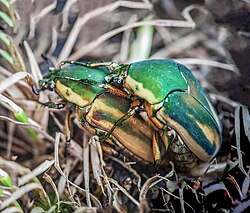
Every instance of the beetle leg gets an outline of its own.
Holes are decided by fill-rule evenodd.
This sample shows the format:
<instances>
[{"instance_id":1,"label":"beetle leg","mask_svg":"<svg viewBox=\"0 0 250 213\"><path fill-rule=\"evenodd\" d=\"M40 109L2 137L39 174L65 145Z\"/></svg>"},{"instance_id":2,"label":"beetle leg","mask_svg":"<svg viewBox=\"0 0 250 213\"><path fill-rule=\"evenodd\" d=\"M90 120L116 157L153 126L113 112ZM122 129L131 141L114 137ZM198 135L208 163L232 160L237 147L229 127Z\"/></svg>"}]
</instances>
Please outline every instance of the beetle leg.
<instances>
[{"instance_id":1,"label":"beetle leg","mask_svg":"<svg viewBox=\"0 0 250 213\"><path fill-rule=\"evenodd\" d=\"M63 109L64 108L66 104L64 103L57 103L51 102L48 102L44 103L39 103L46 107L54 109Z\"/></svg>"},{"instance_id":2,"label":"beetle leg","mask_svg":"<svg viewBox=\"0 0 250 213\"><path fill-rule=\"evenodd\" d=\"M93 80L85 79L74 80L70 79L70 80L82 83L87 85L94 86L105 89L106 91L115 95L118 95L119 97L128 98L128 94L124 91L108 84L101 84Z\"/></svg>"},{"instance_id":3,"label":"beetle leg","mask_svg":"<svg viewBox=\"0 0 250 213\"><path fill-rule=\"evenodd\" d=\"M137 106L133 108L130 108L126 114L114 123L113 127L107 132L102 140L103 141L107 139L109 136L110 138L110 136L115 129L116 127L117 126L121 124L126 120L132 116L136 114L135 113L139 110L139 107Z\"/></svg>"},{"instance_id":4,"label":"beetle leg","mask_svg":"<svg viewBox=\"0 0 250 213\"><path fill-rule=\"evenodd\" d=\"M109 85L106 85L105 89L107 89L107 91L115 95L117 95L124 98L128 98L128 94L125 92L124 91L124 90L119 89Z\"/></svg>"},{"instance_id":5,"label":"beetle leg","mask_svg":"<svg viewBox=\"0 0 250 213\"><path fill-rule=\"evenodd\" d=\"M55 84L53 83L47 82L43 82L40 87L41 88L38 88L34 85L32 85L32 89L33 93L36 93L34 94L39 95L41 91L45 89L50 89L48 90L53 91L55 87Z\"/></svg>"},{"instance_id":6,"label":"beetle leg","mask_svg":"<svg viewBox=\"0 0 250 213\"><path fill-rule=\"evenodd\" d=\"M159 140L158 136L159 136L157 131L154 131L154 132L152 140L152 145L153 155L155 163L155 164L159 165L161 161L161 155L159 145Z\"/></svg>"},{"instance_id":7,"label":"beetle leg","mask_svg":"<svg viewBox=\"0 0 250 213\"><path fill-rule=\"evenodd\" d=\"M41 90L39 87L39 89L35 86L37 85L32 85L32 89L33 93L36 93L34 94L39 95Z\"/></svg>"},{"instance_id":8,"label":"beetle leg","mask_svg":"<svg viewBox=\"0 0 250 213\"><path fill-rule=\"evenodd\" d=\"M128 95L124 90L120 89L108 84L101 84L95 81L86 79L83 79L79 80L79 82L92 86L97 86L97 87L105 89L106 91L112 94L117 95L120 97L127 98L128 98Z\"/></svg>"},{"instance_id":9,"label":"beetle leg","mask_svg":"<svg viewBox=\"0 0 250 213\"><path fill-rule=\"evenodd\" d=\"M164 145L166 152L168 150L169 144L169 139L168 132L166 130L162 130L161 132L160 130L160 135Z\"/></svg>"}]
</instances>

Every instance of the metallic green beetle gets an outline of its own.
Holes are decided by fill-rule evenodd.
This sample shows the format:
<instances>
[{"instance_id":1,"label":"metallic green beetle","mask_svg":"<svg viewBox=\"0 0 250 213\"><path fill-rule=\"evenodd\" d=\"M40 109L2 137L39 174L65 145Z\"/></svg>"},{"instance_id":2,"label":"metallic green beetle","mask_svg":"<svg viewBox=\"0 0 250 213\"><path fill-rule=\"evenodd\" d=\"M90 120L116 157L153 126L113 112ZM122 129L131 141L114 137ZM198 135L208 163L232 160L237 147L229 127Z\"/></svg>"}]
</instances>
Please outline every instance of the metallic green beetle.
<instances>
[{"instance_id":1,"label":"metallic green beetle","mask_svg":"<svg viewBox=\"0 0 250 213\"><path fill-rule=\"evenodd\" d=\"M84 107L91 103L96 97L98 95L106 91L105 86L106 81L104 77L110 74L110 70L101 64L96 64L95 68L91 68L90 65L88 67L88 63L82 63L81 62L79 66L76 61L74 65L63 68L60 67L65 63L61 62L59 69L51 69L49 73L39 82L40 87L38 91L34 85L33 88L33 92L37 94L42 90L48 89L51 90L55 89L60 94L68 101L81 107ZM53 106L53 103L50 103L49 106Z\"/></svg>"},{"instance_id":2,"label":"metallic green beetle","mask_svg":"<svg viewBox=\"0 0 250 213\"><path fill-rule=\"evenodd\" d=\"M33 90L37 95L42 90L55 90L60 96L76 106L77 116L86 130L93 134L98 134L103 142L103 146L107 152L115 154L118 152L122 152L121 154L128 156L134 160L138 160L150 163L154 163L153 153L154 151L152 145L159 137L158 132L148 125L139 115L135 115L132 117L123 119L127 114L130 109L132 101L125 92L111 86L106 82L105 77L109 75L111 71L106 67L110 68L113 63L94 63L74 62L74 64L72 65L57 69L53 69L39 82L40 86L39 91L34 85ZM62 104L56 104L52 102L44 104L52 108L61 108L65 106ZM122 122L122 126L118 124Z\"/></svg>"},{"instance_id":3,"label":"metallic green beetle","mask_svg":"<svg viewBox=\"0 0 250 213\"><path fill-rule=\"evenodd\" d=\"M221 126L217 115L205 92L204 91L189 69L182 65L172 60L146 60L116 67L109 76L108 80L110 84L122 85L124 89L127 93L135 98L141 99L144 101L140 108L147 111L147 115L152 122L159 128L166 125L170 127L177 132L185 144L201 161L206 162L210 161L217 153L221 145Z\"/></svg>"},{"instance_id":4,"label":"metallic green beetle","mask_svg":"<svg viewBox=\"0 0 250 213\"><path fill-rule=\"evenodd\" d=\"M188 170L199 167L202 162L209 162L215 155L219 149L221 142L221 132L219 120L206 94L192 74L186 67L171 60L148 60L130 64L120 65L113 63L101 63L67 62L73 65L51 71L40 83L42 89L52 89L55 87L57 91L63 98L79 107L79 118L83 121L88 121L85 128L92 132L95 130L100 129L107 133L105 139L114 138L135 155L144 160L151 162L161 159L161 155L157 135L161 136L167 150L169 150L171 158L182 170ZM144 125L147 131L154 132L145 137L146 143L126 139L126 134L131 135L132 132L127 130L128 125L123 125L132 118L138 120L137 124L129 122L133 130L138 125ZM122 105L119 101L128 103L132 106L126 108L128 113L122 110ZM115 107L110 105L105 109L99 105L109 102L116 102ZM153 148L145 149L143 145L151 143ZM122 112L120 117L114 113L116 108ZM138 109L140 114L145 120L145 122L138 117L137 110L132 109ZM108 113L116 119L111 120L106 117ZM106 97L103 93L109 93L114 96ZM120 138L117 138L117 133L121 128ZM108 129L106 127L107 123L114 126ZM102 115L97 118L94 116L98 113ZM199 162L195 160L195 155L201 161ZM39 91L34 88L34 92L39 94ZM145 156L142 154L141 150L145 150ZM134 138L142 137L141 133ZM52 103L50 106L60 106ZM121 140L122 135L126 140Z\"/></svg>"}]
</instances>

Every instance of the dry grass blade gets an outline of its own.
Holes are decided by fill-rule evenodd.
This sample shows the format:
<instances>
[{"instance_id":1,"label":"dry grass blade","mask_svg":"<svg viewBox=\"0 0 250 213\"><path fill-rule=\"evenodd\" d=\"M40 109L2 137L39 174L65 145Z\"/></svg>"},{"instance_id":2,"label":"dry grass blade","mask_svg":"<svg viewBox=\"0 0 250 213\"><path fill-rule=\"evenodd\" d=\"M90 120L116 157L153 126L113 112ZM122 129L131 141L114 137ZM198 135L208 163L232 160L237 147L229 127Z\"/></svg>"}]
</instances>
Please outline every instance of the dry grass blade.
<instances>
[{"instance_id":1,"label":"dry grass blade","mask_svg":"<svg viewBox=\"0 0 250 213\"><path fill-rule=\"evenodd\" d=\"M173 20L163 19L159 19L157 20L143 21L131 23L121 27L119 27L115 29L104 34L94 41L91 42L86 45L82 48L76 51L71 55L69 56L70 60L76 60L82 57L93 50L105 41L114 36L122 32L130 29L139 27L152 25L153 26L169 27L173 27L192 28L196 26L193 23L186 21Z\"/></svg>"},{"instance_id":2,"label":"dry grass blade","mask_svg":"<svg viewBox=\"0 0 250 213\"><path fill-rule=\"evenodd\" d=\"M54 160L48 161L50 160L47 160L41 164L29 173L25 175L20 178L19 177L18 185L20 186L24 185L24 184L29 182L30 180L43 173L50 168L54 164Z\"/></svg>"},{"instance_id":3,"label":"dry grass blade","mask_svg":"<svg viewBox=\"0 0 250 213\"><path fill-rule=\"evenodd\" d=\"M22 187L21 187L12 193L11 197L10 197L3 201L0 207L0 211L1 210L5 208L11 204L12 203L19 199L24 195L30 191L37 189L42 189L42 186L40 184L36 183L31 183L26 185Z\"/></svg>"},{"instance_id":4,"label":"dry grass blade","mask_svg":"<svg viewBox=\"0 0 250 213\"><path fill-rule=\"evenodd\" d=\"M216 61L204 59L192 58L185 58L183 59L179 58L174 60L178 61L177 62L185 64L194 64L210 66L219 68L231 71L237 74L240 74L239 71L235 65L227 64Z\"/></svg>"},{"instance_id":5,"label":"dry grass blade","mask_svg":"<svg viewBox=\"0 0 250 213\"><path fill-rule=\"evenodd\" d=\"M161 181L163 180L161 179L159 180L160 175L156 175L152 177L147 179L147 180L142 187L139 195L140 207L140 212L144 212L145 207L147 210L148 206L148 202L146 197L149 189Z\"/></svg>"},{"instance_id":6,"label":"dry grass blade","mask_svg":"<svg viewBox=\"0 0 250 213\"><path fill-rule=\"evenodd\" d=\"M192 32L187 35L179 38L177 40L173 41L169 44L168 43L167 50L165 46L154 53L150 56L150 59L163 58L171 58L173 54L174 55L180 54L182 52L193 48L198 44L201 42L205 41L207 39L205 35L204 37L204 34L195 32ZM162 37L164 36L166 37L165 33Z\"/></svg>"},{"instance_id":7,"label":"dry grass blade","mask_svg":"<svg viewBox=\"0 0 250 213\"><path fill-rule=\"evenodd\" d=\"M36 25L43 17L54 9L55 9L57 2L57 0L53 0L55 1L51 4L45 7L40 11L39 12L38 14L31 16L30 23L30 29L28 37L28 39L33 39L35 35Z\"/></svg>"},{"instance_id":8,"label":"dry grass blade","mask_svg":"<svg viewBox=\"0 0 250 213\"><path fill-rule=\"evenodd\" d=\"M242 190L243 199L247 198L250 184L250 179L246 177L243 182L241 192ZM248 176L250 173L250 167L248 170Z\"/></svg>"},{"instance_id":9,"label":"dry grass blade","mask_svg":"<svg viewBox=\"0 0 250 213\"><path fill-rule=\"evenodd\" d=\"M17 114L23 112L23 109L21 108L11 100L5 96L1 94L0 95L0 104L1 104L9 110L14 113L16 112Z\"/></svg>"},{"instance_id":10,"label":"dry grass blade","mask_svg":"<svg viewBox=\"0 0 250 213\"><path fill-rule=\"evenodd\" d=\"M180 201L181 209L182 212L185 213L184 201L183 188L182 186L181 188L179 188Z\"/></svg>"},{"instance_id":11,"label":"dry grass blade","mask_svg":"<svg viewBox=\"0 0 250 213\"><path fill-rule=\"evenodd\" d=\"M209 94L210 98L213 100L218 100L222 102L226 103L231 106L234 107L234 108L239 106L240 104L241 103L232 100L224 96L218 94L210 93Z\"/></svg>"},{"instance_id":12,"label":"dry grass blade","mask_svg":"<svg viewBox=\"0 0 250 213\"><path fill-rule=\"evenodd\" d=\"M41 19L50 12L55 9L57 2L57 0L53 0L55 1L51 4L45 7L36 15L31 18L31 22L32 21L36 23L38 23L40 20Z\"/></svg>"},{"instance_id":13,"label":"dry grass blade","mask_svg":"<svg viewBox=\"0 0 250 213\"><path fill-rule=\"evenodd\" d=\"M243 106L239 106L235 108L235 130L236 140L237 150L238 162L238 166L241 171L246 175L246 177L250 178L246 171L245 171L242 158L241 144L240 129L241 128L240 125L240 111L242 107Z\"/></svg>"},{"instance_id":14,"label":"dry grass blade","mask_svg":"<svg viewBox=\"0 0 250 213\"><path fill-rule=\"evenodd\" d=\"M98 155L96 143L99 143L97 142L96 142L94 138L91 138L90 147L91 159L91 163L94 177L96 180L99 187L101 187L103 193L105 194L104 191L102 181L100 177L102 176L101 162L100 159L99 155Z\"/></svg>"},{"instance_id":15,"label":"dry grass blade","mask_svg":"<svg viewBox=\"0 0 250 213\"><path fill-rule=\"evenodd\" d=\"M13 143L14 134L16 129L16 125L13 123L9 122L8 125L9 132L8 137L8 142L6 155L9 160L11 156L11 152Z\"/></svg>"},{"instance_id":16,"label":"dry grass blade","mask_svg":"<svg viewBox=\"0 0 250 213\"><path fill-rule=\"evenodd\" d=\"M12 74L12 72L11 72L5 68L1 66L0 67L0 74L5 77L10 77Z\"/></svg>"},{"instance_id":17,"label":"dry grass blade","mask_svg":"<svg viewBox=\"0 0 250 213\"><path fill-rule=\"evenodd\" d=\"M71 170L73 167L72 162L72 158L71 160L70 158L66 160L66 162L65 166L63 170L63 172L66 176L67 178L62 177L64 176L60 176L57 186L58 190L57 188L59 196L62 196L65 190L67 184L67 180Z\"/></svg>"},{"instance_id":18,"label":"dry grass blade","mask_svg":"<svg viewBox=\"0 0 250 213\"><path fill-rule=\"evenodd\" d=\"M72 1L67 1L62 12L62 22L61 31L62 31L66 30L69 25L68 21L69 13L71 6L77 2L79 0L70 0Z\"/></svg>"},{"instance_id":19,"label":"dry grass blade","mask_svg":"<svg viewBox=\"0 0 250 213\"><path fill-rule=\"evenodd\" d=\"M36 207L34 208L29 212L32 213L44 213L44 209L40 207ZM47 213L49 212L48 210ZM53 208L52 206L51 208Z\"/></svg>"},{"instance_id":20,"label":"dry grass blade","mask_svg":"<svg viewBox=\"0 0 250 213\"><path fill-rule=\"evenodd\" d=\"M84 183L86 194L86 198L87 206L89 207L93 206L91 204L90 197L89 180L89 172L90 174L89 167L89 146L87 136L88 135L84 134L83 139L83 167L84 179Z\"/></svg>"},{"instance_id":21,"label":"dry grass blade","mask_svg":"<svg viewBox=\"0 0 250 213\"><path fill-rule=\"evenodd\" d=\"M243 119L243 124L245 133L248 138L248 139L250 143L250 116L249 111L247 107L248 106L242 106L242 111L243 117L242 115Z\"/></svg>"},{"instance_id":22,"label":"dry grass blade","mask_svg":"<svg viewBox=\"0 0 250 213\"><path fill-rule=\"evenodd\" d=\"M52 30L52 44L50 48L47 53L48 56L51 56L56 49L57 45L58 45L57 43L59 35L57 30L58 29L54 28Z\"/></svg>"},{"instance_id":23,"label":"dry grass blade","mask_svg":"<svg viewBox=\"0 0 250 213\"><path fill-rule=\"evenodd\" d=\"M17 125L21 125L27 128L31 128L35 130L37 132L41 134L48 140L51 142L54 142L54 138L49 135L48 133L41 129L43 128L39 126L33 124L27 123L16 121L8 117L4 116L0 116L0 120L5 120L13 123ZM30 119L29 120L30 122Z\"/></svg>"},{"instance_id":24,"label":"dry grass blade","mask_svg":"<svg viewBox=\"0 0 250 213\"><path fill-rule=\"evenodd\" d=\"M23 210L17 207L11 207L7 208L0 212L3 213L19 213L19 212L23 213Z\"/></svg>"},{"instance_id":25,"label":"dry grass blade","mask_svg":"<svg viewBox=\"0 0 250 213\"><path fill-rule=\"evenodd\" d=\"M147 194L151 184L159 178L159 175L156 175L152 177L147 179L147 180L142 187L141 190L139 197L139 201L141 202L141 201L145 200Z\"/></svg>"},{"instance_id":26,"label":"dry grass blade","mask_svg":"<svg viewBox=\"0 0 250 213\"><path fill-rule=\"evenodd\" d=\"M130 38L132 30L133 29L129 30L128 30L123 33L122 38L121 44L120 47L120 57L116 60L119 61L122 63L126 62L128 58L130 46ZM138 19L136 15L132 15L134 16L131 16L128 22L128 23L132 23L138 21Z\"/></svg>"},{"instance_id":27,"label":"dry grass blade","mask_svg":"<svg viewBox=\"0 0 250 213\"><path fill-rule=\"evenodd\" d=\"M194 9L201 7L202 9L202 6L194 4L187 6L183 9L182 14L184 18L195 25L195 23L191 15L190 16L190 12Z\"/></svg>"},{"instance_id":28,"label":"dry grass blade","mask_svg":"<svg viewBox=\"0 0 250 213\"><path fill-rule=\"evenodd\" d=\"M88 207L82 207L78 208L76 211L73 212L76 213L84 213L82 212L87 213L96 213L97 212L97 208L90 207L92 208Z\"/></svg>"},{"instance_id":29,"label":"dry grass blade","mask_svg":"<svg viewBox=\"0 0 250 213\"><path fill-rule=\"evenodd\" d=\"M250 206L250 200L245 200L247 201L243 202L237 206L235 206L237 207L233 209L232 213L234 213L247 212L247 208L248 210Z\"/></svg>"},{"instance_id":30,"label":"dry grass blade","mask_svg":"<svg viewBox=\"0 0 250 213\"><path fill-rule=\"evenodd\" d=\"M172 177L174 177L172 176L176 173L175 172L173 168L173 164L172 166L172 169L168 174L163 177L162 176L158 176L158 180L154 181L156 182L150 183L152 184L148 187L150 188L154 186L163 180L167 181L168 183L169 179L167 178Z\"/></svg>"},{"instance_id":31,"label":"dry grass blade","mask_svg":"<svg viewBox=\"0 0 250 213\"><path fill-rule=\"evenodd\" d=\"M62 134L57 132L56 134L55 141L55 149L54 153L55 163L54 165L57 170L59 173L60 174L67 180L67 182L76 188L81 191L86 195L86 190L83 189L77 185L67 179L66 175L65 175L60 166L59 159L59 151L58 153L60 139L61 135ZM91 194L90 193L90 197L93 203L96 207L102 207L101 203L100 202L96 197Z\"/></svg>"},{"instance_id":32,"label":"dry grass blade","mask_svg":"<svg viewBox=\"0 0 250 213\"><path fill-rule=\"evenodd\" d=\"M99 172L99 176L101 177L101 176L105 179L102 181L100 181L101 185L100 184L103 193L106 195L103 188L103 182L105 183L107 191L107 194L109 201L108 203L111 203L113 190L110 184L108 175L106 173L104 168L106 165L106 164L103 159L103 153L101 145L99 141L99 137L98 136L94 136L90 139L93 139L94 145L95 143L95 148L97 152L100 166L101 172Z\"/></svg>"},{"instance_id":33,"label":"dry grass blade","mask_svg":"<svg viewBox=\"0 0 250 213\"><path fill-rule=\"evenodd\" d=\"M25 78L33 79L31 75L29 73L25 72L19 72L14 74L8 78L4 80L1 80L0 83L1 81L0 88L0 93L4 92L5 90L15 84L21 80Z\"/></svg>"},{"instance_id":34,"label":"dry grass blade","mask_svg":"<svg viewBox=\"0 0 250 213\"><path fill-rule=\"evenodd\" d=\"M183 198L183 194L182 196L181 194L182 198L177 196L170 192L165 189L162 189L163 191L175 198L179 200L180 200L181 204L182 202L181 206L182 204L181 208L184 209L186 208L184 208L184 204L185 204L190 207L193 211L194 213L195 211L192 206L187 203Z\"/></svg>"},{"instance_id":35,"label":"dry grass blade","mask_svg":"<svg viewBox=\"0 0 250 213\"><path fill-rule=\"evenodd\" d=\"M56 195L57 201L57 212L60 212L60 197L55 184L51 177L47 174L45 173L43 176L43 177L46 181L47 182L51 185Z\"/></svg>"},{"instance_id":36,"label":"dry grass blade","mask_svg":"<svg viewBox=\"0 0 250 213\"><path fill-rule=\"evenodd\" d=\"M59 159L59 144L61 136L61 133L57 132L55 137L54 156L55 161L54 164L55 167L61 175L63 175L64 178L67 179L66 175L63 172L60 166Z\"/></svg>"},{"instance_id":37,"label":"dry grass blade","mask_svg":"<svg viewBox=\"0 0 250 213\"><path fill-rule=\"evenodd\" d=\"M88 21L92 18L96 17L106 12L110 12L118 8L119 7L124 7L142 9L151 9L151 5L139 2L123 1L118 1L95 9L86 14L82 17L79 17L76 21L61 52L58 58L59 62L67 58L68 58L69 55L81 30L82 26Z\"/></svg>"},{"instance_id":38,"label":"dry grass blade","mask_svg":"<svg viewBox=\"0 0 250 213\"><path fill-rule=\"evenodd\" d=\"M24 41L24 45L29 61L31 67L31 71L33 78L34 76L34 81L37 82L42 79L42 75L37 61L34 55L32 50L29 45L27 41Z\"/></svg>"}]
</instances>

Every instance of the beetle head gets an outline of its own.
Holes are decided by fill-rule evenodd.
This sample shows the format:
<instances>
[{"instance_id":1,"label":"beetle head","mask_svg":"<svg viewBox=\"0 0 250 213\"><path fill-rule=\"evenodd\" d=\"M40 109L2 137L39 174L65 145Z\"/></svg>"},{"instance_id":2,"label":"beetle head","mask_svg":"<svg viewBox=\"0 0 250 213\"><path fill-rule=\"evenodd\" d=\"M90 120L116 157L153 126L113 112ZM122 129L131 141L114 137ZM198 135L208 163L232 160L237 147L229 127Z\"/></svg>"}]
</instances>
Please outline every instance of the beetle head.
<instances>
[{"instance_id":1,"label":"beetle head","mask_svg":"<svg viewBox=\"0 0 250 213\"><path fill-rule=\"evenodd\" d=\"M105 80L109 83L113 84L119 87L119 86L123 86L124 80L127 76L127 71L128 65L119 65L121 66L117 66L114 70L113 68L112 73L105 77Z\"/></svg>"},{"instance_id":2,"label":"beetle head","mask_svg":"<svg viewBox=\"0 0 250 213\"><path fill-rule=\"evenodd\" d=\"M55 79L57 75L56 74L60 71L52 68L51 68L49 73L45 76L44 77L43 79L39 81L39 86L41 87L37 88L34 84L32 87L33 92L38 95L39 95L40 91L48 89L48 90L53 91L55 87Z\"/></svg>"}]
</instances>

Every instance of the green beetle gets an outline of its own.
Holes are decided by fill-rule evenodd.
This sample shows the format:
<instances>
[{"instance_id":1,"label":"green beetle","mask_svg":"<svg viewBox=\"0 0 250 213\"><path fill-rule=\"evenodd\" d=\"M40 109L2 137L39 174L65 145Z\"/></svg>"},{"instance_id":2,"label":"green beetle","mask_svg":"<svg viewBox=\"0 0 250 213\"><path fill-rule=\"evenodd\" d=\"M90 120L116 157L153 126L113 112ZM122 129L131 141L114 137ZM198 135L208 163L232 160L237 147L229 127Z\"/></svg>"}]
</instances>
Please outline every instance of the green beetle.
<instances>
[{"instance_id":1,"label":"green beetle","mask_svg":"<svg viewBox=\"0 0 250 213\"><path fill-rule=\"evenodd\" d=\"M140 108L146 111L150 120L160 129L165 126L172 128L178 134L185 144L201 161L206 162L210 161L217 153L221 145L221 126L217 115L206 94L189 69L182 65L170 60L158 59L160 60L146 60L116 67L109 76L108 81L111 84L122 86L129 95L144 101Z\"/></svg>"},{"instance_id":2,"label":"green beetle","mask_svg":"<svg viewBox=\"0 0 250 213\"><path fill-rule=\"evenodd\" d=\"M90 104L96 97L98 95L106 91L108 86L106 84L105 77L110 74L110 70L106 67L110 65L106 62L104 67L104 63L95 63L95 67L92 68L89 64L84 62L80 63L75 62L75 64L64 68L60 68L66 63L62 62L59 67L59 69L51 69L49 73L39 82L40 87L38 90L34 85L32 88L34 93L38 95L41 90L47 89L52 90L56 89L57 92L68 101L81 107L84 107ZM53 102L46 105L54 107Z\"/></svg>"},{"instance_id":3,"label":"green beetle","mask_svg":"<svg viewBox=\"0 0 250 213\"><path fill-rule=\"evenodd\" d=\"M93 133L97 130L101 130L107 134L102 138L110 143L108 144L120 144L131 152L136 156L146 161L150 162L154 161L159 162L162 157L159 146L161 139L169 153L169 158L174 161L181 171L187 171L196 175L201 173L194 171L204 162L209 162L215 155L219 149L221 142L221 133L220 124L217 115L205 93L197 81L192 74L186 67L171 60L148 60L130 64L120 65L111 62L103 63L65 62L73 65L57 70L52 70L40 83L42 89L55 89L64 98L78 107L78 116L87 130ZM138 125L144 126L145 131L141 132L126 140L127 135L132 136L133 129L137 129ZM59 105L52 103L48 106L58 107ZM33 89L35 93L40 93L35 87ZM143 135L146 142L141 141ZM111 96L103 95L108 92ZM150 132L146 137L145 132ZM131 122L131 120L137 120L137 122ZM117 108L120 113L116 114ZM108 107L101 107L105 105Z\"/></svg>"},{"instance_id":4,"label":"green beetle","mask_svg":"<svg viewBox=\"0 0 250 213\"><path fill-rule=\"evenodd\" d=\"M139 115L127 116L128 112L131 108L132 100L128 97L127 93L117 88L114 88L108 84L105 79L110 74L111 66L117 65L113 63L95 63L73 62L63 62L66 63L74 63L72 65L57 69L52 69L39 83L41 88L37 89L34 85L33 88L34 93L39 94L41 90L53 90L55 89L58 94L69 102L76 106L77 116L86 130L93 134L99 135L105 150L109 153L120 153L136 161L143 161L147 163L154 163L154 144L159 143L160 138L159 133L155 130L146 122ZM44 105L58 109L65 106L62 104L56 104L53 102L49 102Z\"/></svg>"}]
</instances>

